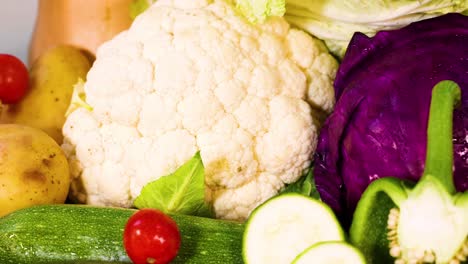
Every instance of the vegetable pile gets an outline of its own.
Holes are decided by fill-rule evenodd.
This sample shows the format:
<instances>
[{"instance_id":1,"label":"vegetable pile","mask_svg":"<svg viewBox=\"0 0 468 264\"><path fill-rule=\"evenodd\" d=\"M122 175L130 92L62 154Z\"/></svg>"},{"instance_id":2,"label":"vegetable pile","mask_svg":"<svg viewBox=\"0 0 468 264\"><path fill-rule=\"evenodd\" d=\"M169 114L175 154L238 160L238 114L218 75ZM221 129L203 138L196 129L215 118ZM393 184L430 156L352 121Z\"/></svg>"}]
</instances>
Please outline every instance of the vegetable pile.
<instances>
[{"instance_id":1,"label":"vegetable pile","mask_svg":"<svg viewBox=\"0 0 468 264\"><path fill-rule=\"evenodd\" d=\"M401 1L195 0L134 0L132 5L115 0L133 25L99 47L95 58L86 55L78 47L62 44L43 53L28 69L12 56L0 54L0 99L3 103L0 123L0 263L28 264L57 263L248 263L258 264L339 263L454 264L465 263L468 258L468 57L468 1Z\"/></svg>"}]
</instances>

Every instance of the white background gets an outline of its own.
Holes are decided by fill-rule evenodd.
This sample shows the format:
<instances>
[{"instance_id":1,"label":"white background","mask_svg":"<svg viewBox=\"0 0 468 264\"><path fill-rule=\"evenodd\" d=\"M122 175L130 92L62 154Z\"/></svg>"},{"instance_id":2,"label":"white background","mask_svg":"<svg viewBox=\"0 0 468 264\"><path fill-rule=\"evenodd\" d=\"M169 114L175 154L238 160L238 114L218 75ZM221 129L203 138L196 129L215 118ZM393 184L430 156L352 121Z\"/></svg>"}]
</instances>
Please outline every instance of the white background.
<instances>
[{"instance_id":1,"label":"white background","mask_svg":"<svg viewBox=\"0 0 468 264\"><path fill-rule=\"evenodd\" d=\"M0 0L0 53L5 53L12 54L20 58L25 63L27 63L27 56L31 34L34 28L37 6L37 0Z\"/></svg>"}]
</instances>

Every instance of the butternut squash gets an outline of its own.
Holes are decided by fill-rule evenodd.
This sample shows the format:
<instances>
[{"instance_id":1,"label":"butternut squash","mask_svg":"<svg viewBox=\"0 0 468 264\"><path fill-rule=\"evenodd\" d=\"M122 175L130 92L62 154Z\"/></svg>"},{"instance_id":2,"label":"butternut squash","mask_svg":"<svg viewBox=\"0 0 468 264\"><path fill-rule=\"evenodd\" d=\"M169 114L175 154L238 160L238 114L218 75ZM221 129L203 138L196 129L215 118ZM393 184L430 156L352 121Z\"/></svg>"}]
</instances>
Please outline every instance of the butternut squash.
<instances>
[{"instance_id":1,"label":"butternut squash","mask_svg":"<svg viewBox=\"0 0 468 264\"><path fill-rule=\"evenodd\" d=\"M133 0L39 0L37 14L36 22L32 38L30 42L28 64L30 65L45 51L60 44L66 44L78 47L94 55L99 45L113 37L130 26L132 21L130 17L130 5Z\"/></svg>"}]
</instances>

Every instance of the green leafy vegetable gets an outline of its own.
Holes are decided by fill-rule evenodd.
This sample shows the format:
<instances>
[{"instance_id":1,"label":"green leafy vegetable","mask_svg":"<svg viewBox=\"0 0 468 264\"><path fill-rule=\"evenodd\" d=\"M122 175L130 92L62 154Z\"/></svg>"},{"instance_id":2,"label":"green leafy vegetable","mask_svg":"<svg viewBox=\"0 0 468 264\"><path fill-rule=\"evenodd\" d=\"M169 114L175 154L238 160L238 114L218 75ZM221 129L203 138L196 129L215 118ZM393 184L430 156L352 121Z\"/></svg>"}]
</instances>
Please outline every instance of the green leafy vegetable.
<instances>
[{"instance_id":1,"label":"green leafy vegetable","mask_svg":"<svg viewBox=\"0 0 468 264\"><path fill-rule=\"evenodd\" d=\"M311 168L306 172L304 176L303 176L297 181L293 183L288 185L280 194L291 193L296 193L311 197L320 200L320 197L315 185L314 180L313 173L313 169Z\"/></svg>"},{"instance_id":2,"label":"green leafy vegetable","mask_svg":"<svg viewBox=\"0 0 468 264\"><path fill-rule=\"evenodd\" d=\"M211 216L211 208L205 201L205 178L204 167L199 151L191 159L180 167L173 173L162 177L145 185L142 190L139 196L135 199L134 204L137 208L153 208L161 210L166 213L190 215Z\"/></svg>"},{"instance_id":3,"label":"green leafy vegetable","mask_svg":"<svg viewBox=\"0 0 468 264\"><path fill-rule=\"evenodd\" d=\"M275 16L283 16L286 11L286 0L230 0L236 7L243 16L248 20L253 23L260 23L265 21L268 17ZM130 15L133 20L140 14L146 10L151 4L158 0L133 0L130 7Z\"/></svg>"},{"instance_id":4,"label":"green leafy vegetable","mask_svg":"<svg viewBox=\"0 0 468 264\"><path fill-rule=\"evenodd\" d=\"M86 95L84 90L84 86L85 82L80 78L76 84L74 86L72 95L71 102L65 114L65 116L67 116L79 108L84 108L88 110L88 111L92 111L93 109L86 101Z\"/></svg>"},{"instance_id":5,"label":"green leafy vegetable","mask_svg":"<svg viewBox=\"0 0 468 264\"><path fill-rule=\"evenodd\" d=\"M372 37L378 31L394 29L400 28L414 22L443 15L447 13L464 12L468 12L468 1L440 0L421 0L417 1L409 0L402 1L388 0L373 1L355 0L350 1L336 0L286 0L287 4L285 18L294 25L306 31L320 39L324 40L329 50L336 55L342 58L352 37L355 32L360 32Z\"/></svg>"},{"instance_id":6,"label":"green leafy vegetable","mask_svg":"<svg viewBox=\"0 0 468 264\"><path fill-rule=\"evenodd\" d=\"M264 22L268 17L275 16L283 16L286 11L286 0L236 0L236 7L249 21L253 23Z\"/></svg>"},{"instance_id":7,"label":"green leafy vegetable","mask_svg":"<svg viewBox=\"0 0 468 264\"><path fill-rule=\"evenodd\" d=\"M144 12L150 5L156 1L157 0L133 0L131 4L130 5L130 16L133 20L134 19L140 14Z\"/></svg>"}]
</instances>

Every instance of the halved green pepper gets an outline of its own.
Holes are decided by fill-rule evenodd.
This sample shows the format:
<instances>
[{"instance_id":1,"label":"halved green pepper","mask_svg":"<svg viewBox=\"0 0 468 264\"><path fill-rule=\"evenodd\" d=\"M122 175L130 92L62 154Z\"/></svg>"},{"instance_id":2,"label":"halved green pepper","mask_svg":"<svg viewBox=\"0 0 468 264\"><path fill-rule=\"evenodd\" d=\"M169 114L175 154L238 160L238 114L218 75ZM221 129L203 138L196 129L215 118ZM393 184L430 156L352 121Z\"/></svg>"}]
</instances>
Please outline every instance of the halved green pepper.
<instances>
[{"instance_id":1,"label":"halved green pepper","mask_svg":"<svg viewBox=\"0 0 468 264\"><path fill-rule=\"evenodd\" d=\"M458 264L466 261L468 254L468 192L462 193L457 193L454 186L453 177L453 160L452 123L454 107L460 102L461 92L457 84L451 81L442 81L435 86L432 92L432 96L427 134L427 150L424 174L416 185L391 177L381 178L371 183L363 194L357 206L350 230L350 241L361 250L369 263L443 263Z\"/></svg>"}]
</instances>

